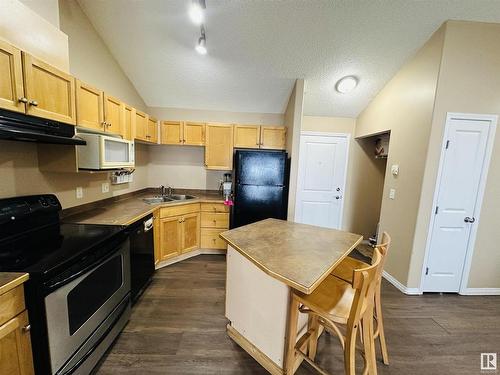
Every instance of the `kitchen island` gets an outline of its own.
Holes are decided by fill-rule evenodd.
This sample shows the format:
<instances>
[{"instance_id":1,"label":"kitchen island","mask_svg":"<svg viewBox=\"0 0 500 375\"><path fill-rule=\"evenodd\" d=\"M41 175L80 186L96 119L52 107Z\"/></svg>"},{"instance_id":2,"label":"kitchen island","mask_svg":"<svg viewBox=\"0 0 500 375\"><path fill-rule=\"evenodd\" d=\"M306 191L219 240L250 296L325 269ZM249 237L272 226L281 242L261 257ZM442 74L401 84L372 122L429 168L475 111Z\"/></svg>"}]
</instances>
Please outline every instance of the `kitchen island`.
<instances>
[{"instance_id":1,"label":"kitchen island","mask_svg":"<svg viewBox=\"0 0 500 375\"><path fill-rule=\"evenodd\" d=\"M288 315L291 290L296 290L308 294L312 293L316 288L332 271L362 240L362 236L347 232L273 219L267 219L262 221L221 233L221 237L228 243L226 293L226 316L230 322L227 327L228 335L272 374L284 374L287 339ZM299 313L298 326L299 331L304 330L308 321L305 315Z\"/></svg>"}]
</instances>

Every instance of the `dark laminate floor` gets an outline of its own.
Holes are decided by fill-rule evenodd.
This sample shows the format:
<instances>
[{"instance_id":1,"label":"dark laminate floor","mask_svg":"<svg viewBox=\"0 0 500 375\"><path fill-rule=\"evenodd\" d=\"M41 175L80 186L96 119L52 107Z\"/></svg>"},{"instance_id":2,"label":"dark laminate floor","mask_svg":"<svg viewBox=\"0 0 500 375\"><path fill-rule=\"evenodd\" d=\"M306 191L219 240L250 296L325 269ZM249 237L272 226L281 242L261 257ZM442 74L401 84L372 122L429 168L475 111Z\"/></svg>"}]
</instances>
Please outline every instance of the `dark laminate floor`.
<instances>
[{"instance_id":1,"label":"dark laminate floor","mask_svg":"<svg viewBox=\"0 0 500 375\"><path fill-rule=\"evenodd\" d=\"M226 321L224 317L225 285L225 257L218 255L203 255L157 271L151 285L134 309L129 323L102 364L99 374L267 374L264 370L245 352L229 339L225 332ZM480 352L500 352L500 297L466 297L455 295L445 295L405 296L385 281L382 294L390 359L390 367L378 362L379 374L479 374ZM324 334L320 340L318 359L323 366L334 374L343 374L342 353L335 337ZM296 373L302 375L315 373L303 364Z\"/></svg>"}]
</instances>

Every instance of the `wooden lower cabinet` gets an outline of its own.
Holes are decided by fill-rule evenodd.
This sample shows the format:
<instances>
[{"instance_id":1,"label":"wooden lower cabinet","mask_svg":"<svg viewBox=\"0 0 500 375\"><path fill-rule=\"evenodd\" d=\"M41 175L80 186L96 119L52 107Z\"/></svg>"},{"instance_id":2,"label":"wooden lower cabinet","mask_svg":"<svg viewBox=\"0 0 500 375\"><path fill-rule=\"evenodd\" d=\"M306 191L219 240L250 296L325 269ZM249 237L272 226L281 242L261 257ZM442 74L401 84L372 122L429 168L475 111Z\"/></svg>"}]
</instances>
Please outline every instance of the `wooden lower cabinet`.
<instances>
[{"instance_id":1,"label":"wooden lower cabinet","mask_svg":"<svg viewBox=\"0 0 500 375\"><path fill-rule=\"evenodd\" d=\"M226 245L225 241L220 238L219 235L222 232L226 231L228 229L212 228L201 228L201 248L212 249L226 249Z\"/></svg>"},{"instance_id":2,"label":"wooden lower cabinet","mask_svg":"<svg viewBox=\"0 0 500 375\"><path fill-rule=\"evenodd\" d=\"M0 300L2 304L0 307L0 374L30 375L34 373L28 317L27 311L25 310L23 286L19 285L13 289L1 295Z\"/></svg>"},{"instance_id":3,"label":"wooden lower cabinet","mask_svg":"<svg viewBox=\"0 0 500 375\"><path fill-rule=\"evenodd\" d=\"M182 221L182 240L181 253L185 253L196 249L200 247L200 213L194 213L183 216Z\"/></svg>"},{"instance_id":4,"label":"wooden lower cabinet","mask_svg":"<svg viewBox=\"0 0 500 375\"><path fill-rule=\"evenodd\" d=\"M219 237L220 233L229 229L229 207L221 203L217 203L201 203L201 247L207 249L227 249L226 242Z\"/></svg>"},{"instance_id":5,"label":"wooden lower cabinet","mask_svg":"<svg viewBox=\"0 0 500 375\"><path fill-rule=\"evenodd\" d=\"M176 216L174 217L169 217L160 219L160 252L161 260L163 261L173 257L179 255L181 250L182 239L181 216Z\"/></svg>"}]
</instances>

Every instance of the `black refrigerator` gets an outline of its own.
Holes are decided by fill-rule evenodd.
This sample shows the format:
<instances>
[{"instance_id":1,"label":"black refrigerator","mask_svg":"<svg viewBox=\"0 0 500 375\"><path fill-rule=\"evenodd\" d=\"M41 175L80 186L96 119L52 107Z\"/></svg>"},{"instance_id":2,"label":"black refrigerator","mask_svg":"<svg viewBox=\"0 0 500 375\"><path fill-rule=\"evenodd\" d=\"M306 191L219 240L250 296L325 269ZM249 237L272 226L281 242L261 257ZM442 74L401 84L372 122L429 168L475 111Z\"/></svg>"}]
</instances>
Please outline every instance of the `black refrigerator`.
<instances>
[{"instance_id":1,"label":"black refrigerator","mask_svg":"<svg viewBox=\"0 0 500 375\"><path fill-rule=\"evenodd\" d=\"M286 219L287 215L289 170L289 162L286 151L256 150L236 150L234 156L233 184L234 202L231 211L231 228L235 228L268 218Z\"/></svg>"}]
</instances>

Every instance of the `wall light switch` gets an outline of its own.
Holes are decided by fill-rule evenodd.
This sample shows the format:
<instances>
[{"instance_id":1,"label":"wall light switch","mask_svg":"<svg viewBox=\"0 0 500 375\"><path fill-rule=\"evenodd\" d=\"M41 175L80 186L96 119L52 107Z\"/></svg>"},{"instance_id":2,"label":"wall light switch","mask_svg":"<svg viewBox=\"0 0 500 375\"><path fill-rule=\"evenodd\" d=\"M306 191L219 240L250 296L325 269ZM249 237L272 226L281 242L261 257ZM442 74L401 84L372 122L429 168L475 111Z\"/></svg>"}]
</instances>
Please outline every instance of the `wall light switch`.
<instances>
[{"instance_id":1,"label":"wall light switch","mask_svg":"<svg viewBox=\"0 0 500 375\"><path fill-rule=\"evenodd\" d=\"M109 191L109 183L107 182L103 183L102 184L102 193L108 193Z\"/></svg>"},{"instance_id":2,"label":"wall light switch","mask_svg":"<svg viewBox=\"0 0 500 375\"><path fill-rule=\"evenodd\" d=\"M389 194L389 199L390 199L394 200L395 198L396 190L394 189L390 189Z\"/></svg>"},{"instance_id":3,"label":"wall light switch","mask_svg":"<svg viewBox=\"0 0 500 375\"><path fill-rule=\"evenodd\" d=\"M77 187L76 190L76 198L78 199L82 199L83 197L83 188L81 187Z\"/></svg>"},{"instance_id":4,"label":"wall light switch","mask_svg":"<svg viewBox=\"0 0 500 375\"><path fill-rule=\"evenodd\" d=\"M391 168L391 174L394 176L398 176L399 172L399 165L392 165Z\"/></svg>"}]
</instances>

